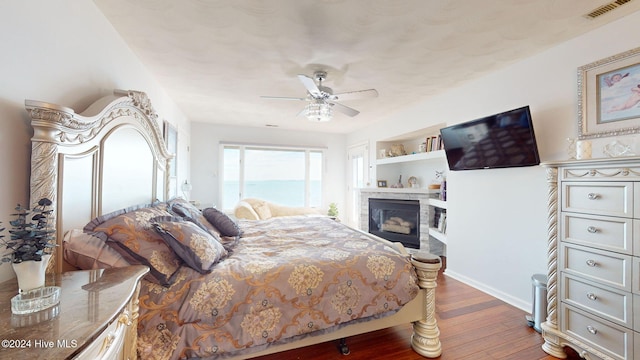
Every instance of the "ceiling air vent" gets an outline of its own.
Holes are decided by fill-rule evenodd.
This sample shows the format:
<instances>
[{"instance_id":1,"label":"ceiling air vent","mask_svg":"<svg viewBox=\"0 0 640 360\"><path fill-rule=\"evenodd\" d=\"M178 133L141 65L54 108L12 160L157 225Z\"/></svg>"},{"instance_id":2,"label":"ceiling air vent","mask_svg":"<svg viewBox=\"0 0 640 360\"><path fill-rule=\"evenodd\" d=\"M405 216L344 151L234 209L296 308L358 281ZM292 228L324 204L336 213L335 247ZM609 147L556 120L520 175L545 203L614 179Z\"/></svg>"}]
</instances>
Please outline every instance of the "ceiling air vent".
<instances>
[{"instance_id":1,"label":"ceiling air vent","mask_svg":"<svg viewBox=\"0 0 640 360\"><path fill-rule=\"evenodd\" d=\"M585 17L590 19L594 19L611 11L615 9L620 6L632 1L633 0L617 0L610 3L604 5L600 7L585 15Z\"/></svg>"}]
</instances>

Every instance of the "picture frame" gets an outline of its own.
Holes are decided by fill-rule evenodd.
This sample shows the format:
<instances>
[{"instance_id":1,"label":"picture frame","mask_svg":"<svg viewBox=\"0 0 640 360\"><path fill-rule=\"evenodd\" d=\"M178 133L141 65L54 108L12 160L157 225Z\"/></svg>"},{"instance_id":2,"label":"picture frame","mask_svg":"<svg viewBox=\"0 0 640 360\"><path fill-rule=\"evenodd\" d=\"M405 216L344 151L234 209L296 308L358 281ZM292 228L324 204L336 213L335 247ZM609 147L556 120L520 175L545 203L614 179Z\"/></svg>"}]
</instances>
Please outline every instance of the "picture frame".
<instances>
[{"instance_id":1,"label":"picture frame","mask_svg":"<svg viewBox=\"0 0 640 360\"><path fill-rule=\"evenodd\" d=\"M578 117L579 139L587 139L640 133L640 47L639 47L591 63L578 68Z\"/></svg>"},{"instance_id":2,"label":"picture frame","mask_svg":"<svg viewBox=\"0 0 640 360\"><path fill-rule=\"evenodd\" d=\"M378 180L377 182L377 186L380 188L386 188L387 186L387 181L385 180Z\"/></svg>"}]
</instances>

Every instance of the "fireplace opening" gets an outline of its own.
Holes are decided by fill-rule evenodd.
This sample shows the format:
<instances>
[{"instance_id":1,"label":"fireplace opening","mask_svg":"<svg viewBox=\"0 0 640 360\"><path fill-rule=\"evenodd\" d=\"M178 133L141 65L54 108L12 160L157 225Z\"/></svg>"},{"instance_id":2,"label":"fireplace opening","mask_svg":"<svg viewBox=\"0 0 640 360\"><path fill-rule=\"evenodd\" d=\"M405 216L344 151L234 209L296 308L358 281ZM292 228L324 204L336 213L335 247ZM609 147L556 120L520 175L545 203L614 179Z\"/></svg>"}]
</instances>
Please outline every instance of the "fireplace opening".
<instances>
[{"instance_id":1,"label":"fireplace opening","mask_svg":"<svg viewBox=\"0 0 640 360\"><path fill-rule=\"evenodd\" d=\"M419 232L420 226L419 218L420 206L418 200L375 199L369 198L369 232L375 235L394 242L401 242L405 247L419 249L420 247L420 236Z\"/></svg>"}]
</instances>

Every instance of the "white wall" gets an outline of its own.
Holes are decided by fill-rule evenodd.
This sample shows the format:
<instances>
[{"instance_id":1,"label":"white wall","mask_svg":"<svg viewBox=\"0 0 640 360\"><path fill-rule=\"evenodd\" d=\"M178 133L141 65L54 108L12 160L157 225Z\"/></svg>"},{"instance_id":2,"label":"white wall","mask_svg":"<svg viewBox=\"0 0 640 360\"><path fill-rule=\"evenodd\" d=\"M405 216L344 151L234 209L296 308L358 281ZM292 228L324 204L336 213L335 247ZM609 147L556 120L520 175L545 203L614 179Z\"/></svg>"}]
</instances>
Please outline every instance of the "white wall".
<instances>
[{"instance_id":1,"label":"white wall","mask_svg":"<svg viewBox=\"0 0 640 360\"><path fill-rule=\"evenodd\" d=\"M336 201L344 209L345 187L344 176L347 145L401 134L444 121L453 124L527 104L531 106L538 143L543 160L565 159L565 139L577 135L577 113L576 68L640 45L640 38L626 35L637 33L640 27L640 12L632 15L498 72L436 97L364 130L347 136L317 134L258 128L252 129L196 124L191 125L126 45L92 2L68 0L32 0L28 1L1 1L0 22L0 79L0 113L2 117L2 130L0 134L0 185L0 219L6 226L15 203L25 204L28 199L31 132L24 106L24 99L40 100L67 106L80 111L100 97L111 93L114 88L142 90L148 93L161 119L167 119L179 128L179 183L186 179L191 164L192 198L216 204L218 140L328 146L326 203ZM529 309L531 293L530 275L546 271L546 186L544 169L530 168L469 171L449 174L449 222L448 273L488 291L524 309ZM8 265L1 265L0 282L14 275ZM595 156L608 139L594 143Z\"/></svg>"},{"instance_id":2,"label":"white wall","mask_svg":"<svg viewBox=\"0 0 640 360\"><path fill-rule=\"evenodd\" d=\"M32 133L24 106L25 99L39 100L66 106L80 112L100 97L111 94L114 88L144 91L148 94L161 119L166 119L178 127L181 150L179 176L185 179L189 162L186 153L190 130L188 121L121 39L111 25L91 1L61 0L31 0L27 1L0 1L0 8L0 78L0 113L2 130L0 134L0 219L6 227L11 219L10 214L17 203L28 204L31 144L30 139ZM10 266L6 264L0 266L0 282L14 276Z\"/></svg>"},{"instance_id":3,"label":"white wall","mask_svg":"<svg viewBox=\"0 0 640 360\"><path fill-rule=\"evenodd\" d=\"M475 286L527 311L531 310L531 274L547 272L546 172L542 167L519 168L450 172L448 179L448 240L446 273ZM640 38L623 34L636 34L640 28L640 11L587 34L489 75L430 99L364 131L348 135L348 145L368 139L374 141L423 128L444 121L449 125L462 122L525 105L530 105L542 161L566 159L566 137L577 137L577 67L640 46ZM614 139L606 138L594 143L594 156L601 154L601 146Z\"/></svg>"},{"instance_id":4,"label":"white wall","mask_svg":"<svg viewBox=\"0 0 640 360\"><path fill-rule=\"evenodd\" d=\"M191 193L191 199L198 201L204 206L219 205L222 200L218 197L220 183L218 166L220 158L220 142L237 142L255 144L293 146L326 147L325 170L323 177L323 209L327 209L329 203L335 202L340 210L344 209L345 194L346 142L346 136L342 135L285 130L275 128L243 127L209 124L194 122L190 125L192 130L191 147L191 173L193 189Z\"/></svg>"}]
</instances>

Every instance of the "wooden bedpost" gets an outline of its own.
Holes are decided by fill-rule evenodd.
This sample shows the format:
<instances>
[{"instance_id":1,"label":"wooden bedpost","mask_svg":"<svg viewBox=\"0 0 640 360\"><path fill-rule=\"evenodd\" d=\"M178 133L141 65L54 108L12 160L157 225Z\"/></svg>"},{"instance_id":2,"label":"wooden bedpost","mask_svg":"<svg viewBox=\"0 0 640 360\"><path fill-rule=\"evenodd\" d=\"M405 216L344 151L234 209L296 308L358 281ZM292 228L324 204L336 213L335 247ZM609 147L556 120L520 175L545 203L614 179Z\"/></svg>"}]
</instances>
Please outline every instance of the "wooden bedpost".
<instances>
[{"instance_id":1,"label":"wooden bedpost","mask_svg":"<svg viewBox=\"0 0 640 360\"><path fill-rule=\"evenodd\" d=\"M413 331L411 343L414 350L421 355L426 357L433 358L439 357L442 351L437 323L435 316L435 289L437 285L436 279L441 265L440 257L429 253L420 252L412 255L412 263L416 269L417 274L419 281L418 285L424 290L425 302L424 313L422 319L413 323Z\"/></svg>"}]
</instances>

